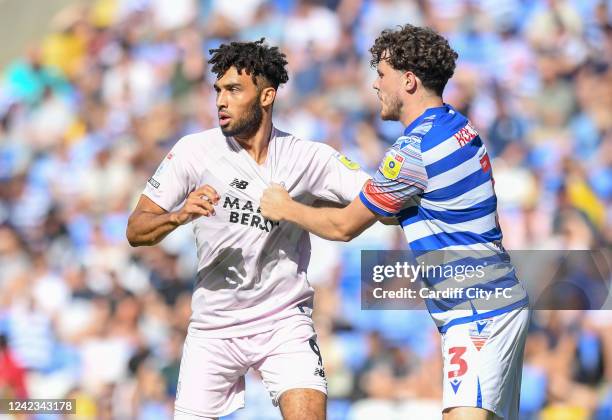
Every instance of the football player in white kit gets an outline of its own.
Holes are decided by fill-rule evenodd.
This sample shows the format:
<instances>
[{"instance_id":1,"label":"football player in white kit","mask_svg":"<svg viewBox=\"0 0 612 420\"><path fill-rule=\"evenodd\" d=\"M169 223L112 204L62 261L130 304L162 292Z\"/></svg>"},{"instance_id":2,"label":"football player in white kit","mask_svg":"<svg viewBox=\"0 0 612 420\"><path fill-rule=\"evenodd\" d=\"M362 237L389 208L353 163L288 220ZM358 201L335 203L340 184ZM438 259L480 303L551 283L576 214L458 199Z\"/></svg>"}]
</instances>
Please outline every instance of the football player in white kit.
<instances>
[{"instance_id":1,"label":"football player in white kit","mask_svg":"<svg viewBox=\"0 0 612 420\"><path fill-rule=\"evenodd\" d=\"M311 317L314 293L307 280L306 274L310 253L309 234L296 224L270 221L261 216L258 202L264 190L273 183L281 183L301 202L309 204L317 199L346 205L355 198L369 177L358 166L325 144L301 140L274 127L272 123L272 110L278 87L288 80L285 56L277 48L265 45L262 40L255 42L231 42L211 51L212 71L218 76L214 86L220 127L183 137L175 145L149 180L128 222L127 237L132 246L154 245L180 225L192 222L198 257L197 277L192 299L192 313L183 352L175 405L175 419L218 418L244 406L244 376L250 367L258 371L275 405L279 405L284 419L325 419L326 379Z\"/></svg>"}]
</instances>

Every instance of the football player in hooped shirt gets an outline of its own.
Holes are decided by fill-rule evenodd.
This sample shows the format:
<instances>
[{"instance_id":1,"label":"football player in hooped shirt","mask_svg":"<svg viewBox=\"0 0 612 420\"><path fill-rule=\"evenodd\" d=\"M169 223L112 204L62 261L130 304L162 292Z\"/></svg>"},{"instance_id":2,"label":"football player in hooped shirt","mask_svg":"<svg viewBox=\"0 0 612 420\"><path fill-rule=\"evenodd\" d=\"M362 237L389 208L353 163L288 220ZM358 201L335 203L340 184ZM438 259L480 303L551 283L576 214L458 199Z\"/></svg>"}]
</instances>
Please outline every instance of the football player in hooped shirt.
<instances>
[{"instance_id":1,"label":"football player in hooped shirt","mask_svg":"<svg viewBox=\"0 0 612 420\"><path fill-rule=\"evenodd\" d=\"M454 72L457 55L442 36L429 29L406 25L396 30L384 30L371 49L373 65L379 75L373 85L382 104L381 117L385 120L400 120L406 127L403 134L387 152L374 178L368 181L359 195L346 208L313 208L292 200L293 193L276 184L266 190L261 200L262 214L268 219L292 222L326 239L349 241L382 217L394 216L403 227L410 250L417 256L462 254L473 260L492 262L482 271L486 274L471 287L488 290L504 289L507 297L486 304L477 298L426 298L426 304L442 336L442 349L444 362L443 415L444 419L518 419L522 362L528 319L527 296L501 243L502 235L497 219L496 199L490 162L482 139L466 118L442 100L443 89ZM453 283L453 277L434 279L423 276L423 281L430 289L440 289Z\"/></svg>"},{"instance_id":2,"label":"football player in hooped shirt","mask_svg":"<svg viewBox=\"0 0 612 420\"><path fill-rule=\"evenodd\" d=\"M311 317L314 292L305 278L310 252L309 234L296 224L269 221L261 215L259 200L265 188L274 183L281 183L300 201L307 203L320 200L346 205L357 195L369 177L358 166L325 144L301 140L274 127L272 123L272 110L278 87L288 80L285 56L277 48L265 45L262 40L255 42L231 42L211 51L212 71L218 76L214 85L220 127L184 137L178 141L150 179L128 223L127 236L132 246L155 245L179 225L193 222L198 258L198 272L192 300L192 313L182 357L175 407L175 419L218 418L244 406L244 376L249 368L257 370L272 398L285 419L325 419L326 379Z\"/></svg>"}]
</instances>

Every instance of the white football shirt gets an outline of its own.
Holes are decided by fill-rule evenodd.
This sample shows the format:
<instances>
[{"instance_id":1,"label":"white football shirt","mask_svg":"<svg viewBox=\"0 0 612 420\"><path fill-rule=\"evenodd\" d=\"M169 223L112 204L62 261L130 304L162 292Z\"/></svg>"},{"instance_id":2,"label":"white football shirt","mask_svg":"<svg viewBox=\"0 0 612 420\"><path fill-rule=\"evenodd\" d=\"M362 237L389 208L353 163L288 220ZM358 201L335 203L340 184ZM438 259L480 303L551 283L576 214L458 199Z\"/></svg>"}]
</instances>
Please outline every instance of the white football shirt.
<instances>
[{"instance_id":1,"label":"white football shirt","mask_svg":"<svg viewBox=\"0 0 612 420\"><path fill-rule=\"evenodd\" d=\"M283 184L294 199L305 204L311 204L318 199L347 205L357 196L369 176L355 164L326 144L302 140L273 128L266 161L260 166L232 137L227 137L218 128L182 137L166 157L148 182L143 194L169 212L183 205L189 193L206 184L214 188L221 197L215 209L216 216L196 218L193 222L198 258L198 270L192 301L192 315L189 330L205 337L226 338L250 335L271 330L276 322L295 316L311 316L314 292L307 280L306 272L310 256L310 241L308 233L292 223L268 221L260 215L259 201L264 190L273 182Z\"/></svg>"}]
</instances>

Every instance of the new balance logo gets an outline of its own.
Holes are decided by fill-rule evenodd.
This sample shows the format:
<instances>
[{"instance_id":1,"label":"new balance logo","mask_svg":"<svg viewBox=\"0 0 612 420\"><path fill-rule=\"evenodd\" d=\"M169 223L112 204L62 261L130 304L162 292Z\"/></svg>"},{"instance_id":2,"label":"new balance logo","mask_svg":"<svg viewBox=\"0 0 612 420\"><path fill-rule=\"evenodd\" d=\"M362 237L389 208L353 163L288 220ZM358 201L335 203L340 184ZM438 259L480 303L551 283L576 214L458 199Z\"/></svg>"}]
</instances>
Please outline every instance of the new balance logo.
<instances>
[{"instance_id":1,"label":"new balance logo","mask_svg":"<svg viewBox=\"0 0 612 420\"><path fill-rule=\"evenodd\" d=\"M243 180L240 180L236 178L230 183L230 186L235 187L239 189L243 190L248 186L248 182Z\"/></svg>"},{"instance_id":2,"label":"new balance logo","mask_svg":"<svg viewBox=\"0 0 612 420\"><path fill-rule=\"evenodd\" d=\"M318 367L316 368L315 369L314 374L315 376L319 376L323 378L325 378L325 373L324 368Z\"/></svg>"}]
</instances>

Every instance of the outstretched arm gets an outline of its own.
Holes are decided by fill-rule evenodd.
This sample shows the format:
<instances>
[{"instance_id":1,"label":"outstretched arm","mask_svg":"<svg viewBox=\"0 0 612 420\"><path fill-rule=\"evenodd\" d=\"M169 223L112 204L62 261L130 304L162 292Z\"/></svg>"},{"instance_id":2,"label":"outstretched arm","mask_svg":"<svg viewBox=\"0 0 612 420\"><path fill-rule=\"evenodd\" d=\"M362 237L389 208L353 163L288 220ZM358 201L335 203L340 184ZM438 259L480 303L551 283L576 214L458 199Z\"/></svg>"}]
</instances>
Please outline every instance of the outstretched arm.
<instances>
[{"instance_id":1,"label":"outstretched arm","mask_svg":"<svg viewBox=\"0 0 612 420\"><path fill-rule=\"evenodd\" d=\"M306 230L326 239L338 241L349 241L357 236L378 220L380 217L364 206L358 196L349 205L343 208L314 208L294 201L283 187L278 184L274 184L263 193L260 205L263 216L270 220L277 221L288 221L296 224Z\"/></svg>"}]
</instances>

